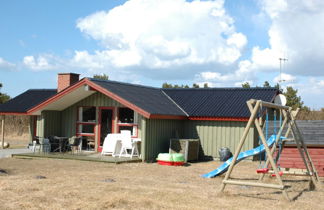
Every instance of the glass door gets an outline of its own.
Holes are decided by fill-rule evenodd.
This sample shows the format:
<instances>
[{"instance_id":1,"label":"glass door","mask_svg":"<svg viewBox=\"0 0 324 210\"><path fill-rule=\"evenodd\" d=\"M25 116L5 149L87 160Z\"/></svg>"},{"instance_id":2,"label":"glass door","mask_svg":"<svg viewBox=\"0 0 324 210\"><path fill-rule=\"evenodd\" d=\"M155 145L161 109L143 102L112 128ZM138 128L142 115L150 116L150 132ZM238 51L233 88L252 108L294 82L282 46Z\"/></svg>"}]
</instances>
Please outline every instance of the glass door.
<instances>
[{"instance_id":1,"label":"glass door","mask_svg":"<svg viewBox=\"0 0 324 210\"><path fill-rule=\"evenodd\" d=\"M106 136L110 133L113 133L113 108L105 107L101 107L99 113L99 138L98 147L98 151L101 152L103 144L104 141Z\"/></svg>"}]
</instances>

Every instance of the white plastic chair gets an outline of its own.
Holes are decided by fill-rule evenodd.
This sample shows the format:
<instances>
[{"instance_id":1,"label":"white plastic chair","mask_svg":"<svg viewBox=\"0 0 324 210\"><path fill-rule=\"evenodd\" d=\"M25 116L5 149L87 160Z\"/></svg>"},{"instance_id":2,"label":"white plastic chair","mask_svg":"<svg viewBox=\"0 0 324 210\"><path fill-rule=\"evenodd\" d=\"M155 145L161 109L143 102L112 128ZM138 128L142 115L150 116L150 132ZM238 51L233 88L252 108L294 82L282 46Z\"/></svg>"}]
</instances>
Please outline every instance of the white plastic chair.
<instances>
[{"instance_id":1,"label":"white plastic chair","mask_svg":"<svg viewBox=\"0 0 324 210\"><path fill-rule=\"evenodd\" d=\"M120 152L119 157L128 157L139 156L139 153L136 144L136 142L132 142L131 136L131 132L128 130L122 130L121 133L122 136L121 140L122 146ZM128 150L131 150L131 152L129 155Z\"/></svg>"},{"instance_id":2,"label":"white plastic chair","mask_svg":"<svg viewBox=\"0 0 324 210\"><path fill-rule=\"evenodd\" d=\"M49 153L51 151L51 147L49 139L45 138L46 139L43 139L42 147L43 149L44 154L45 153Z\"/></svg>"},{"instance_id":3,"label":"white plastic chair","mask_svg":"<svg viewBox=\"0 0 324 210\"><path fill-rule=\"evenodd\" d=\"M120 149L121 147L119 142L121 141L121 134L108 134L105 139L103 145L101 155L112 155L113 157L120 152Z\"/></svg>"}]
</instances>

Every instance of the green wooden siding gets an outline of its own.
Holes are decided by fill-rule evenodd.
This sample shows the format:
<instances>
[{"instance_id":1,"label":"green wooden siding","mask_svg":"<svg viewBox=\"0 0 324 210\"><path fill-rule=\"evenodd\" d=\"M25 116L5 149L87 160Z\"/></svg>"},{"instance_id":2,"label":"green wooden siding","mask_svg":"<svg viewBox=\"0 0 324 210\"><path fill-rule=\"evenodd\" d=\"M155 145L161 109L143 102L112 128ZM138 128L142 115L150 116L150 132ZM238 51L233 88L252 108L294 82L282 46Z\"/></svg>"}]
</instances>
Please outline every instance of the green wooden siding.
<instances>
[{"instance_id":1,"label":"green wooden siding","mask_svg":"<svg viewBox=\"0 0 324 210\"><path fill-rule=\"evenodd\" d=\"M43 111L41 115L39 116L37 116L37 123L36 128L37 126L36 135L42 137L46 137L50 135L55 135L60 136L61 134L61 112L57 111Z\"/></svg>"},{"instance_id":2,"label":"green wooden siding","mask_svg":"<svg viewBox=\"0 0 324 210\"><path fill-rule=\"evenodd\" d=\"M42 114L38 116L37 115L36 124L36 136L43 137L44 137L44 115Z\"/></svg>"},{"instance_id":3,"label":"green wooden siding","mask_svg":"<svg viewBox=\"0 0 324 210\"><path fill-rule=\"evenodd\" d=\"M141 152L144 160L149 161L155 160L158 154L162 152L168 152L170 138L199 138L200 140L202 150L204 155L211 156L215 158L219 158L218 150L222 147L229 147L233 153L243 133L246 123L246 122L212 121L200 121L178 120L147 119L140 115L138 115L138 137L142 139L141 146ZM70 138L76 134L77 108L81 106L93 106L97 107L97 126L98 124L98 117L99 107L124 107L120 103L102 94L97 92L62 111L43 111L41 115L37 116L36 131L36 136L46 137L50 135L66 136ZM252 127L243 149L244 150L250 149L256 146L255 139L257 139L255 129ZM96 136L96 143L99 137Z\"/></svg>"},{"instance_id":4,"label":"green wooden siding","mask_svg":"<svg viewBox=\"0 0 324 210\"><path fill-rule=\"evenodd\" d=\"M98 114L99 110L98 107L122 107L122 105L118 102L98 92L78 102L73 105L62 111L62 135L69 137L71 137L75 135L76 134L76 130L77 112L78 107L85 106L93 106L97 107L97 116L96 114L97 120L96 119L98 125Z\"/></svg>"},{"instance_id":5,"label":"green wooden siding","mask_svg":"<svg viewBox=\"0 0 324 210\"><path fill-rule=\"evenodd\" d=\"M144 158L144 160L150 161L154 161L159 153L163 153L168 152L170 138L174 138L181 137L183 131L183 127L184 121L178 120L168 120L148 119L144 119L142 125L145 130L142 134L142 155Z\"/></svg>"},{"instance_id":6,"label":"green wooden siding","mask_svg":"<svg viewBox=\"0 0 324 210\"><path fill-rule=\"evenodd\" d=\"M96 120L97 124L96 125L96 129L97 129L99 113L99 107L124 107L123 105L116 101L98 92L96 92L90 96L76 103L62 111L43 111L41 115L37 117L37 125L36 123L37 131L37 135L42 137L46 137L50 135L65 136L71 138L76 135L76 129L77 113L78 107L85 106L93 106L97 108ZM142 134L141 130L142 128L140 123L143 117L140 115L138 115L138 122L139 120L138 129L138 135L140 139ZM96 135L96 142L98 137Z\"/></svg>"},{"instance_id":7,"label":"green wooden siding","mask_svg":"<svg viewBox=\"0 0 324 210\"><path fill-rule=\"evenodd\" d=\"M204 155L211 156L215 158L219 158L218 150L222 147L229 147L233 154L237 146L245 128L246 122L217 121L186 121L185 124L184 138L199 138ZM242 149L244 151L253 148L255 145L255 137L254 128L251 128L246 141Z\"/></svg>"}]
</instances>

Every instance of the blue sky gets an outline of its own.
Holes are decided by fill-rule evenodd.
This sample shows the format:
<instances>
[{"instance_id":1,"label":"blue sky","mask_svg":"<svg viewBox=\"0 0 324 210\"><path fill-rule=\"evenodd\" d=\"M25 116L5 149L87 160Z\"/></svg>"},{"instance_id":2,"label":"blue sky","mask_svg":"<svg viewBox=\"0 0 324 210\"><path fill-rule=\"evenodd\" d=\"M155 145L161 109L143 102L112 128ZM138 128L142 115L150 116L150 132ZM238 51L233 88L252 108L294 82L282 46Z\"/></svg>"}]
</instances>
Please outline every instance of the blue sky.
<instances>
[{"instance_id":1,"label":"blue sky","mask_svg":"<svg viewBox=\"0 0 324 210\"><path fill-rule=\"evenodd\" d=\"M282 87L291 86L297 88L306 105L316 109L324 107L324 76L322 68L324 61L324 44L322 44L323 30L319 26L324 24L324 5L321 0L301 1L297 4L292 0L223 0L209 1L161 0L142 0L82 1L72 0L66 1L60 0L52 1L30 0L32 1L2 0L0 8L0 80L4 87L0 90L13 97L28 89L37 88L56 88L57 73L64 72L80 73L82 78L100 73L108 74L110 79L159 87L164 82L179 84L207 83L213 87L226 87L239 86L245 82L261 86L266 80L273 84L279 80L279 57L288 58L287 62L283 64Z\"/></svg>"}]
</instances>

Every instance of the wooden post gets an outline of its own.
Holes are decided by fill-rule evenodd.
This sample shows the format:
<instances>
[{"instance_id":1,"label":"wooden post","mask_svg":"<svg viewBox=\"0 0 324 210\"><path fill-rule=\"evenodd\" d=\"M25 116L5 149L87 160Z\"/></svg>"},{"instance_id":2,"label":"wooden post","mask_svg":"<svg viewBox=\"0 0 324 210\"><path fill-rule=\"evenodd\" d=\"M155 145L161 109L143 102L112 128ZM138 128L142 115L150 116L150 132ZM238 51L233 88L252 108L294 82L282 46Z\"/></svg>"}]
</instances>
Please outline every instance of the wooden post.
<instances>
[{"instance_id":1,"label":"wooden post","mask_svg":"<svg viewBox=\"0 0 324 210\"><path fill-rule=\"evenodd\" d=\"M320 184L318 174L314 165L308 152L306 145L305 145L301 134L295 120L295 116L291 113L289 117L291 117L290 125L293 132L296 144L304 163L309 174L311 174L311 179L314 185L318 184L316 183ZM306 161L305 154L307 158L307 160ZM296 136L296 135L298 135L297 139ZM303 148L303 152L302 150Z\"/></svg>"},{"instance_id":2,"label":"wooden post","mask_svg":"<svg viewBox=\"0 0 324 210\"><path fill-rule=\"evenodd\" d=\"M233 158L229 168L222 183L220 191L222 192L224 189L226 184L226 180L228 180L232 171L234 167L239 154L242 148L248 134L250 130L250 128L252 124L256 118L257 113L260 105L261 101L257 101L253 111L252 112L248 122L245 128L244 132L242 136L239 144L236 150ZM251 102L249 101L246 103L248 104Z\"/></svg>"},{"instance_id":3,"label":"wooden post","mask_svg":"<svg viewBox=\"0 0 324 210\"><path fill-rule=\"evenodd\" d=\"M281 110L283 111L284 119L284 120L281 126L277 136L276 139L275 143L271 149L271 155L272 157L278 144L283 130L285 127L288 121L288 117L286 112L285 110ZM263 181L261 180L263 179L265 174L261 174L259 178L259 181ZM289 134L290 130L289 128L286 133L284 137L287 138ZM265 165L267 168L269 164L269 159L267 159ZM279 151L279 153L277 155L276 160L278 160L279 156L279 154L281 151ZM283 146L282 145L281 149L282 151Z\"/></svg>"},{"instance_id":4,"label":"wooden post","mask_svg":"<svg viewBox=\"0 0 324 210\"><path fill-rule=\"evenodd\" d=\"M4 127L5 119L5 115L3 115L2 118L1 122L2 120L2 127L1 125L2 129L2 136L1 134L2 138L2 149L4 149L4 138L5 132L4 131L5 125Z\"/></svg>"},{"instance_id":5,"label":"wooden post","mask_svg":"<svg viewBox=\"0 0 324 210\"><path fill-rule=\"evenodd\" d=\"M273 158L273 154L278 143L280 139L282 133L285 126L288 125L288 129L285 135L286 139L290 133L292 133L298 149L301 154L303 160L307 169L307 173L305 175L311 176L311 180L315 185L315 181L319 182L319 179L316 170L305 145L301 134L295 121L295 117L299 111L293 112L291 107L283 106L266 102L259 100L252 99L247 102L251 115L243 133L228 170L222 183L220 191L222 192L227 184L240 185L244 185L258 187L272 188L281 190L286 199L290 201L288 195ZM256 128L266 152L267 158L267 164L271 165L273 170L272 172L276 175L276 179L279 184L258 183L239 181L230 178L233 169L239 154L245 141L253 122ZM272 108L277 109L284 115L284 119L283 123L280 128L275 140L274 146L270 149L267 144L267 140L263 132L262 124L262 120L257 119L257 113L263 106L268 108Z\"/></svg>"}]
</instances>

